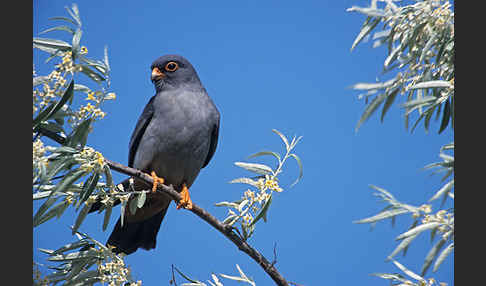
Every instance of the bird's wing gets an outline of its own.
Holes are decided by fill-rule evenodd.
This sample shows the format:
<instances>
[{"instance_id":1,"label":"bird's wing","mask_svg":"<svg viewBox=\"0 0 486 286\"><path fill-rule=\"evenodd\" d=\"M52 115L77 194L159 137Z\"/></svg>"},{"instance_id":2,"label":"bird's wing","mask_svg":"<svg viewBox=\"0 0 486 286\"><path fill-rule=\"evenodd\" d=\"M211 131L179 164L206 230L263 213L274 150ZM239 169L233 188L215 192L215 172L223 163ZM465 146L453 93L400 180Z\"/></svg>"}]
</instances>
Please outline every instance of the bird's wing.
<instances>
[{"instance_id":1,"label":"bird's wing","mask_svg":"<svg viewBox=\"0 0 486 286\"><path fill-rule=\"evenodd\" d=\"M218 116L215 124L213 127L210 140L210 146L208 154L206 158L205 162L202 167L203 169L206 165L207 166L214 154L217 146L219 133L219 116Z\"/></svg>"},{"instance_id":2,"label":"bird's wing","mask_svg":"<svg viewBox=\"0 0 486 286\"><path fill-rule=\"evenodd\" d=\"M138 146L143 135L153 116L154 112L153 102L156 95L154 95L149 101L145 107L141 115L138 120L135 128L132 134L129 145L129 151L128 166L133 168L133 163Z\"/></svg>"}]
</instances>

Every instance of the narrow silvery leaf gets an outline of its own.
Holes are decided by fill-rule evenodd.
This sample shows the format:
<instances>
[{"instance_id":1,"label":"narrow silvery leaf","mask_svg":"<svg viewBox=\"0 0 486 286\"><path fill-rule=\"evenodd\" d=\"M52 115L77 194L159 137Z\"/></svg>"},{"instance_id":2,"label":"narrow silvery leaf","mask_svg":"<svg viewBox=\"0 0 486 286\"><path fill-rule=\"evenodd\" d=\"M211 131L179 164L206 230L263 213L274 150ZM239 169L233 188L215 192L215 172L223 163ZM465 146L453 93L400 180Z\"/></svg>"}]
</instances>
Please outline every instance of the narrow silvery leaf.
<instances>
[{"instance_id":1,"label":"narrow silvery leaf","mask_svg":"<svg viewBox=\"0 0 486 286\"><path fill-rule=\"evenodd\" d=\"M137 210L137 200L135 196L133 194L131 197L131 200L129 200L129 208L130 214L135 215Z\"/></svg>"},{"instance_id":2,"label":"narrow silvery leaf","mask_svg":"<svg viewBox=\"0 0 486 286\"><path fill-rule=\"evenodd\" d=\"M105 45L104 50L104 63L108 70L109 72L110 68L108 57L108 46Z\"/></svg>"},{"instance_id":3,"label":"narrow silvery leaf","mask_svg":"<svg viewBox=\"0 0 486 286\"><path fill-rule=\"evenodd\" d=\"M239 205L233 202L228 202L224 201L224 202L215 203L215 206L226 206L235 208L239 207L237 206Z\"/></svg>"},{"instance_id":4,"label":"narrow silvery leaf","mask_svg":"<svg viewBox=\"0 0 486 286\"><path fill-rule=\"evenodd\" d=\"M54 251L52 254L59 254L72 249L80 248L90 243L91 242L87 239L82 239L76 242L67 244Z\"/></svg>"},{"instance_id":5,"label":"narrow silvery leaf","mask_svg":"<svg viewBox=\"0 0 486 286\"><path fill-rule=\"evenodd\" d=\"M381 104L385 99L387 94L383 93L375 97L368 105L362 115L356 127L355 128L355 132L357 132L360 127L374 112Z\"/></svg>"},{"instance_id":6,"label":"narrow silvery leaf","mask_svg":"<svg viewBox=\"0 0 486 286\"><path fill-rule=\"evenodd\" d=\"M48 19L51 20L59 20L66 21L74 25L76 25L76 24L72 19L65 17L61 17L57 16L59 17L52 17Z\"/></svg>"},{"instance_id":7,"label":"narrow silvery leaf","mask_svg":"<svg viewBox=\"0 0 486 286\"><path fill-rule=\"evenodd\" d=\"M365 15L372 17L384 17L385 15L384 10L373 8L366 7L362 7L352 6L352 7L347 9L346 11L349 12L356 11Z\"/></svg>"},{"instance_id":8,"label":"narrow silvery leaf","mask_svg":"<svg viewBox=\"0 0 486 286\"><path fill-rule=\"evenodd\" d=\"M243 178L239 178L231 180L229 183L239 183L248 184L256 187L257 185L257 181L250 179L251 178L241 177Z\"/></svg>"},{"instance_id":9,"label":"narrow silvery leaf","mask_svg":"<svg viewBox=\"0 0 486 286\"><path fill-rule=\"evenodd\" d=\"M454 179L453 179L440 188L429 201L430 202L434 200L439 198L440 197L445 193L449 192L452 188L454 185Z\"/></svg>"},{"instance_id":10,"label":"narrow silvery leaf","mask_svg":"<svg viewBox=\"0 0 486 286\"><path fill-rule=\"evenodd\" d=\"M432 229L439 226L441 224L437 222L432 222L428 223L422 224L400 235L395 239L398 240L408 237L412 235L418 234L426 230Z\"/></svg>"},{"instance_id":11,"label":"narrow silvery leaf","mask_svg":"<svg viewBox=\"0 0 486 286\"><path fill-rule=\"evenodd\" d=\"M287 139L282 133L275 129L272 129L272 132L276 133L282 140L283 141L285 145L287 150L289 149L289 143Z\"/></svg>"},{"instance_id":12,"label":"narrow silvery leaf","mask_svg":"<svg viewBox=\"0 0 486 286\"><path fill-rule=\"evenodd\" d=\"M419 235L417 234L410 236L402 240L401 242L393 251L387 258L387 260L391 260L393 257L401 251L408 247L413 240Z\"/></svg>"},{"instance_id":13,"label":"narrow silvery leaf","mask_svg":"<svg viewBox=\"0 0 486 286\"><path fill-rule=\"evenodd\" d=\"M435 263L434 262L433 272L436 272L438 268L449 254L454 250L454 243L451 243L444 249L438 257Z\"/></svg>"},{"instance_id":14,"label":"narrow silvery leaf","mask_svg":"<svg viewBox=\"0 0 486 286\"><path fill-rule=\"evenodd\" d=\"M45 201L37 211L37 212L34 216L33 221L33 225L34 227L39 225L41 221L43 214L55 203L58 198L58 197L51 196L50 198Z\"/></svg>"},{"instance_id":15,"label":"narrow silvery leaf","mask_svg":"<svg viewBox=\"0 0 486 286\"><path fill-rule=\"evenodd\" d=\"M361 224L364 223L371 223L386 219L387 218L394 217L394 216L406 213L407 213L410 211L405 209L400 208L398 209L387 210L382 212L374 216L356 221L353 222L356 223Z\"/></svg>"},{"instance_id":16,"label":"narrow silvery leaf","mask_svg":"<svg viewBox=\"0 0 486 286\"><path fill-rule=\"evenodd\" d=\"M76 4L73 4L72 7L73 10L72 11L66 6L65 8L70 15L76 22L76 23L79 27L82 24L79 16L79 12Z\"/></svg>"},{"instance_id":17,"label":"narrow silvery leaf","mask_svg":"<svg viewBox=\"0 0 486 286\"><path fill-rule=\"evenodd\" d=\"M400 87L397 87L388 93L384 104L383 107L381 117L381 122L383 122L384 117L390 106L391 106L395 99L397 94L400 89Z\"/></svg>"},{"instance_id":18,"label":"narrow silvery leaf","mask_svg":"<svg viewBox=\"0 0 486 286\"><path fill-rule=\"evenodd\" d=\"M292 153L292 154L288 155L292 157L293 157L296 161L299 167L299 174L298 178L289 186L291 187L298 183L303 176L303 167L302 163L300 159L297 155Z\"/></svg>"},{"instance_id":19,"label":"narrow silvery leaf","mask_svg":"<svg viewBox=\"0 0 486 286\"><path fill-rule=\"evenodd\" d=\"M74 34L74 30L68 26L62 25L63 26L58 26L47 29L39 33L40 34L38 35L47 33L49 32L58 30L59 31L66 31L72 34Z\"/></svg>"},{"instance_id":20,"label":"narrow silvery leaf","mask_svg":"<svg viewBox=\"0 0 486 286\"><path fill-rule=\"evenodd\" d=\"M397 47L396 46L385 60L384 63L384 68L387 69L391 63L393 63L396 59L398 55L398 54L402 49L402 43L400 43Z\"/></svg>"},{"instance_id":21,"label":"narrow silvery leaf","mask_svg":"<svg viewBox=\"0 0 486 286\"><path fill-rule=\"evenodd\" d=\"M379 89L383 89L387 87L391 86L396 82L396 78L384 82L374 83L358 83L351 86L352 89L359 90L366 90Z\"/></svg>"},{"instance_id":22,"label":"narrow silvery leaf","mask_svg":"<svg viewBox=\"0 0 486 286\"><path fill-rule=\"evenodd\" d=\"M266 155L270 155L275 157L280 163L280 155L275 152L269 151L260 151L262 152L258 152L253 154L248 157L248 159L260 156Z\"/></svg>"},{"instance_id":23,"label":"narrow silvery leaf","mask_svg":"<svg viewBox=\"0 0 486 286\"><path fill-rule=\"evenodd\" d=\"M425 282L424 278L423 278L420 276L411 271L401 264L395 260L392 260L393 263L401 270L410 277L414 279L419 281L423 281Z\"/></svg>"},{"instance_id":24,"label":"narrow silvery leaf","mask_svg":"<svg viewBox=\"0 0 486 286\"><path fill-rule=\"evenodd\" d=\"M426 53L429 51L432 46L436 41L437 35L437 33L433 33L430 38L427 42L425 46L423 47L421 55L418 62L421 63L425 58Z\"/></svg>"},{"instance_id":25,"label":"narrow silvery leaf","mask_svg":"<svg viewBox=\"0 0 486 286\"><path fill-rule=\"evenodd\" d=\"M66 254L61 254L50 257L46 260L51 261L66 261L82 259L87 258L94 258L99 257L99 252L96 250L91 249L86 251L82 251Z\"/></svg>"},{"instance_id":26,"label":"narrow silvery leaf","mask_svg":"<svg viewBox=\"0 0 486 286\"><path fill-rule=\"evenodd\" d=\"M432 80L434 81L421 82L416 84L409 89L416 89L423 88L421 89L428 88L450 88L451 86L451 85L448 81L440 80Z\"/></svg>"},{"instance_id":27,"label":"narrow silvery leaf","mask_svg":"<svg viewBox=\"0 0 486 286\"><path fill-rule=\"evenodd\" d=\"M380 18L376 18L374 19L370 22L369 20L371 20L371 17L368 17L367 22L364 24L355 40L354 41L351 48L351 51L354 51L353 50L364 38L366 36L373 30L380 21Z\"/></svg>"},{"instance_id":28,"label":"narrow silvery leaf","mask_svg":"<svg viewBox=\"0 0 486 286\"><path fill-rule=\"evenodd\" d=\"M65 51L71 49L71 45L65 41L53 39L43 38L33 38L33 44L43 47L54 49L57 49Z\"/></svg>"},{"instance_id":29,"label":"narrow silvery leaf","mask_svg":"<svg viewBox=\"0 0 486 286\"><path fill-rule=\"evenodd\" d=\"M137 206L138 208L142 208L146 200L146 194L147 193L143 192L139 194L137 198Z\"/></svg>"},{"instance_id":30,"label":"narrow silvery leaf","mask_svg":"<svg viewBox=\"0 0 486 286\"><path fill-rule=\"evenodd\" d=\"M247 170L255 173L264 175L269 174L270 174L274 171L271 168L263 164L251 163L239 162L235 162L234 164L239 167L243 168Z\"/></svg>"},{"instance_id":31,"label":"narrow silvery leaf","mask_svg":"<svg viewBox=\"0 0 486 286\"><path fill-rule=\"evenodd\" d=\"M439 252L439 251L445 243L447 241L444 239L440 239L430 250L427 255L425 259L424 263L422 267L421 275L424 276L428 269L432 263L433 259L436 258Z\"/></svg>"}]
</instances>

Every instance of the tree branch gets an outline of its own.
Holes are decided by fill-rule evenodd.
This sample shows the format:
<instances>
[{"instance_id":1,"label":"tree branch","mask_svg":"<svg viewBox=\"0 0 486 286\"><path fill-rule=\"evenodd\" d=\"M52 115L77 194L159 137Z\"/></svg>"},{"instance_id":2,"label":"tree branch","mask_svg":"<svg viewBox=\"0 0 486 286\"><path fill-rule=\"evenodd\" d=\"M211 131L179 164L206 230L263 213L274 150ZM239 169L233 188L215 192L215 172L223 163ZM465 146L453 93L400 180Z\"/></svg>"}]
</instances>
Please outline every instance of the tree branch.
<instances>
[{"instance_id":1,"label":"tree branch","mask_svg":"<svg viewBox=\"0 0 486 286\"><path fill-rule=\"evenodd\" d=\"M271 263L259 252L252 247L245 241L242 240L233 230L232 226L224 224L208 212L193 202L193 205L190 211L205 221L221 233L238 247L238 249L244 252L260 265L263 269L273 280L278 286L287 286L289 285L282 275L278 272L273 263ZM150 184L153 184L153 178L149 175L137 169L131 168L105 158L105 161L112 170L140 179ZM173 200L177 202L181 200L180 194L171 186L167 186L159 183L158 186L157 191L162 192L170 196ZM52 132L48 132L48 130L40 129L39 132L53 140L61 144L65 143L66 139Z\"/></svg>"},{"instance_id":2,"label":"tree branch","mask_svg":"<svg viewBox=\"0 0 486 286\"><path fill-rule=\"evenodd\" d=\"M237 246L239 249L247 254L260 265L269 276L275 281L277 285L288 285L287 281L282 277L275 267L274 264L269 262L263 255L253 248L245 241L244 241L233 231L231 226L224 224L208 212L194 203L191 211L220 232ZM140 179L150 184L153 184L153 178L149 175L137 169L131 168L105 158L105 162L109 165L112 170ZM173 200L177 202L181 200L180 194L171 186L167 186L159 183L157 191L162 192L169 195Z\"/></svg>"}]
</instances>

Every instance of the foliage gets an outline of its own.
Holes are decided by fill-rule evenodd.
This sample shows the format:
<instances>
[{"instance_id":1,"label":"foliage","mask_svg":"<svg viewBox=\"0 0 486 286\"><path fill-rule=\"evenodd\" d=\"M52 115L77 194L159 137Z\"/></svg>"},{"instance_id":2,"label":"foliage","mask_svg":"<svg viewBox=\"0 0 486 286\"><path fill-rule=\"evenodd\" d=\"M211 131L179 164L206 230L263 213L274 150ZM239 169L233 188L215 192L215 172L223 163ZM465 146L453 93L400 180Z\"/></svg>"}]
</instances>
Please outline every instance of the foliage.
<instances>
[{"instance_id":1,"label":"foliage","mask_svg":"<svg viewBox=\"0 0 486 286\"><path fill-rule=\"evenodd\" d=\"M232 226L237 222L241 223L239 231L241 237L245 242L254 232L256 223L262 218L266 223L268 210L272 201L273 192L281 193L283 190L278 183L278 176L282 171L283 166L287 159L291 157L295 159L299 166L300 170L299 177L291 186L295 185L303 175L302 164L300 159L296 154L291 152L295 147L302 137L293 137L290 143L286 137L274 128L273 132L279 135L285 145L286 151L284 156L272 151L262 151L249 156L251 158L268 155L277 159L278 163L275 170L266 165L257 163L235 162L235 165L249 171L257 174L257 176L250 178L244 177L232 180L230 183L242 183L257 189L254 191L247 189L240 200L230 202L221 202L216 204L216 206L224 206L228 207L228 215L222 222Z\"/></svg>"},{"instance_id":2,"label":"foliage","mask_svg":"<svg viewBox=\"0 0 486 286\"><path fill-rule=\"evenodd\" d=\"M79 240L55 250L40 250L50 256L48 260L60 263L60 266L48 266L56 271L42 279L33 280L41 285L52 285L64 280L64 285L91 285L97 281L107 282L111 285L120 285L126 282L135 283L124 269L123 259L113 253L103 245L88 236L77 231L87 214L93 202L101 198L106 205L99 211L106 210L103 225L105 230L111 214L111 207L116 199L123 199L130 195L126 192L121 192L113 184L111 172L101 153L86 145L89 133L92 131L94 122L103 118L106 114L101 108L105 101L116 99L115 93L108 91L110 84L108 54L106 46L103 61L87 58L88 49L81 45L82 25L77 5L73 4L71 8L65 7L70 17L54 17L50 19L63 21L67 25L55 26L40 33L42 34L54 31L64 31L72 35L71 44L63 40L37 37L33 39L33 48L50 54L45 63L59 61L48 75L37 75L34 69L33 77L33 200L45 200L33 217L33 226L36 227L56 217L59 218L70 205L79 212L71 232L79 236ZM85 75L91 81L84 84L78 83L79 74ZM46 145L45 137L58 142L60 146ZM75 252L65 252L89 246L93 247ZM88 270L94 264L98 265L97 270ZM95 89L88 87L94 81ZM87 96L83 100L79 97L83 95Z\"/></svg>"},{"instance_id":3,"label":"foliage","mask_svg":"<svg viewBox=\"0 0 486 286\"><path fill-rule=\"evenodd\" d=\"M372 1L370 7L352 7L347 11L356 11L368 16L363 25L350 50L369 36L381 22L382 30L373 33L373 47L378 47L384 44L388 47L383 69L384 73L395 72L395 76L388 80L376 83L358 83L351 87L356 90L368 91L358 97L365 98L367 105L357 125L356 130L382 105L381 122L399 93L406 95L405 102L402 106L405 110L405 125L408 129L409 114L418 110L418 117L411 130L412 132L423 118L425 130L429 131L430 121L435 112L437 120L442 114L438 133L442 132L449 126L454 129L454 13L448 1L426 0L398 7L392 0ZM401 285L438 285L434 278L427 279L423 277L433 263L433 273L454 250L454 209L441 209L448 198L453 200L454 179L452 178L439 188L428 201L429 203L441 198L441 203L438 210L433 213L431 204L424 203L420 206L413 206L399 201L389 192L374 185L370 186L378 192L374 193L388 205L376 215L354 222L372 224L390 218L393 223L398 215L412 214L413 222L408 230L396 237L400 242L387 259L416 282L405 279L401 274L374 273L379 277ZM419 234L430 231L432 243L436 237L437 240L426 255L419 276L392 258L402 251L404 255L412 242ZM454 142L442 146L440 150L442 161L426 165L424 169L436 168L434 173L443 172L442 182L451 177L454 172L454 156L443 152L454 150Z\"/></svg>"}]
</instances>

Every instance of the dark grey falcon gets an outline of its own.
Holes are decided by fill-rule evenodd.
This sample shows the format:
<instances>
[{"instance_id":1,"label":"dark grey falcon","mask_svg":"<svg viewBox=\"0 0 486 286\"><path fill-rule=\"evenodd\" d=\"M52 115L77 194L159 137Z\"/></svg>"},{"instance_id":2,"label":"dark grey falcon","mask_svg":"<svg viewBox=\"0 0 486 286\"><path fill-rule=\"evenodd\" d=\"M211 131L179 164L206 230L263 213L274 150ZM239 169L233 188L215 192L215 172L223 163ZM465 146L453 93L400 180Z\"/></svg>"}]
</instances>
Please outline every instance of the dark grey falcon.
<instances>
[{"instance_id":1,"label":"dark grey falcon","mask_svg":"<svg viewBox=\"0 0 486 286\"><path fill-rule=\"evenodd\" d=\"M155 182L171 185L181 193L182 199L176 207L189 209L193 207L188 190L193 184L201 169L208 165L215 152L218 140L220 114L201 82L196 71L189 61L180 55L165 55L155 60L151 66L151 80L155 86L156 94L150 99L139 118L130 140L129 149L128 166L141 170L151 175ZM113 246L114 252L130 254L141 248L148 250L155 248L156 244L156 237L171 200L169 196L156 192L150 192L147 197L145 204L134 215L126 208L123 227L119 218L108 240L107 245ZM156 190L156 184L150 186L139 180L134 181L135 190L150 189ZM123 186L128 187L126 179Z\"/></svg>"}]
</instances>

